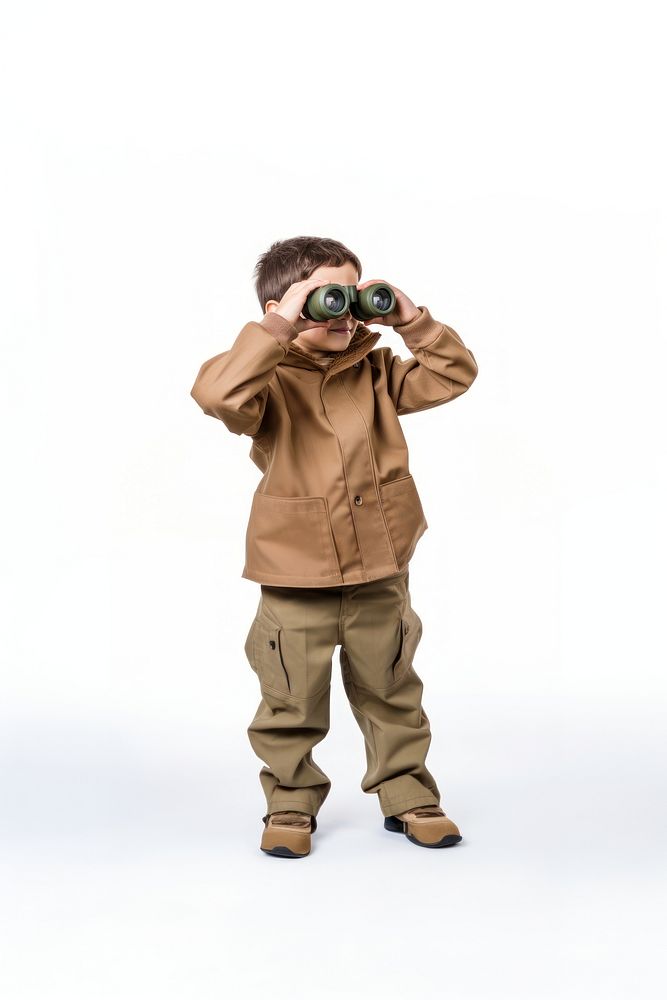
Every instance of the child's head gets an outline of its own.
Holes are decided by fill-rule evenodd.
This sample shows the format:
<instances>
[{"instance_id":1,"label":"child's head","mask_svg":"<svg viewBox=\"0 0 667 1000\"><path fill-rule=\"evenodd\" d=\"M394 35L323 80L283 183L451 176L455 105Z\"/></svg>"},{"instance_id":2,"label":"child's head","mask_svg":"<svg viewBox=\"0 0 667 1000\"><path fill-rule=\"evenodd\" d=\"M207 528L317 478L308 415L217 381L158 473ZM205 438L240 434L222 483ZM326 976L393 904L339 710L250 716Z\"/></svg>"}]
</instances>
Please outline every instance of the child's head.
<instances>
[{"instance_id":1,"label":"child's head","mask_svg":"<svg viewBox=\"0 0 667 1000\"><path fill-rule=\"evenodd\" d=\"M270 311L277 306L285 292L293 284L313 276L344 285L357 285L361 280L362 266L357 256L335 239L300 236L273 243L269 249L261 255L255 268L255 287L263 312ZM343 316L300 332L293 342L315 356L342 351L348 346L359 322L348 312ZM347 328L347 333L333 332L336 328Z\"/></svg>"}]
</instances>

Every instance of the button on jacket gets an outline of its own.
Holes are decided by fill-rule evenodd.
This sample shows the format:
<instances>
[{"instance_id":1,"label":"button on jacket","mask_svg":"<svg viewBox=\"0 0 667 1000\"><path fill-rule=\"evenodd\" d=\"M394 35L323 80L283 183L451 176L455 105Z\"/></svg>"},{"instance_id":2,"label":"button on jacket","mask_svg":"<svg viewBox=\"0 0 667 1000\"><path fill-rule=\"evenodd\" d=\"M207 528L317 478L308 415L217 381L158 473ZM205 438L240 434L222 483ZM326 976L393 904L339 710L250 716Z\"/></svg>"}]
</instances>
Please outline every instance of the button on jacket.
<instances>
[{"instance_id":1,"label":"button on jacket","mask_svg":"<svg viewBox=\"0 0 667 1000\"><path fill-rule=\"evenodd\" d=\"M243 327L229 349L202 364L190 393L205 413L221 420L231 432L252 438L250 457L263 474L255 491L246 530L244 578L272 586L323 587L369 582L402 571L408 565L420 537L428 527L416 485L409 471L408 451L399 416L425 410L453 400L472 385L478 370L474 356L452 328L434 319L426 306L419 306L419 316L395 326L413 357L403 360L388 347L374 347L382 335L359 324L347 348L325 365L291 342L297 331L286 318L270 312Z\"/></svg>"}]
</instances>

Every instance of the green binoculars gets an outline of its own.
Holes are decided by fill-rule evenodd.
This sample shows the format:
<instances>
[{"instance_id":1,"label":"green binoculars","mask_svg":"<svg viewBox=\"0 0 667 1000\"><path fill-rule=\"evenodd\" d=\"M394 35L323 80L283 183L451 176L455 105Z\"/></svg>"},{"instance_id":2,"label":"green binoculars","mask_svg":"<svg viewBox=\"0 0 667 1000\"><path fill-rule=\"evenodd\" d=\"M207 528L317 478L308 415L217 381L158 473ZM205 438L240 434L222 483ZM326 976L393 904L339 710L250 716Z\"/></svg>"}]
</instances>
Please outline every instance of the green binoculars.
<instances>
[{"instance_id":1,"label":"green binoculars","mask_svg":"<svg viewBox=\"0 0 667 1000\"><path fill-rule=\"evenodd\" d=\"M394 292L390 286L377 282L360 290L354 285L344 285L333 283L325 284L313 290L307 298L300 317L318 321L338 318L346 314L349 309L354 318L361 321L388 314L394 310L396 301Z\"/></svg>"}]
</instances>

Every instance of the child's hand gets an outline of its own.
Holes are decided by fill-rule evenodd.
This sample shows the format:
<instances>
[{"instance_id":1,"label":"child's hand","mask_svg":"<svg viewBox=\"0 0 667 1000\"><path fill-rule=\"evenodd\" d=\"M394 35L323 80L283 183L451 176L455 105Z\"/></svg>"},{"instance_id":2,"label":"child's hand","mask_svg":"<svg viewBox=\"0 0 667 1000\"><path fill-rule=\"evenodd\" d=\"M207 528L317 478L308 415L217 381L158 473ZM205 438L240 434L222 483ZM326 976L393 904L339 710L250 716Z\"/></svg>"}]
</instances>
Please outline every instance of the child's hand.
<instances>
[{"instance_id":1,"label":"child's hand","mask_svg":"<svg viewBox=\"0 0 667 1000\"><path fill-rule=\"evenodd\" d=\"M393 291L396 298L396 306L394 311L383 316L376 316L364 321L364 324L368 326L377 324L382 325L394 326L408 322L419 315L419 309L401 290L382 279L370 279L356 286L358 290L362 290L369 285L380 282L389 286Z\"/></svg>"},{"instance_id":2,"label":"child's hand","mask_svg":"<svg viewBox=\"0 0 667 1000\"><path fill-rule=\"evenodd\" d=\"M273 311L293 324L299 333L304 330L320 327L328 328L328 322L318 322L311 319L306 320L299 318L309 294L316 288L325 284L329 284L330 280L312 276L307 279L293 283L284 294L278 305Z\"/></svg>"}]
</instances>

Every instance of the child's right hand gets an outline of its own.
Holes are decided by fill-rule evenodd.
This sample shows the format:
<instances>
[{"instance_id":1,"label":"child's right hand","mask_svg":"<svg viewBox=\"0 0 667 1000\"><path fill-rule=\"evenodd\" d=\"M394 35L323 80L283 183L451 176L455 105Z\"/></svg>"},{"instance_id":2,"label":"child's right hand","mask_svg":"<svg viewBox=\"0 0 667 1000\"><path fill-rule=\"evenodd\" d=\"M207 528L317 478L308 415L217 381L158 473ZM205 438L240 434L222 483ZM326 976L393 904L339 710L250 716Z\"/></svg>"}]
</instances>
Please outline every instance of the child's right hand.
<instances>
[{"instance_id":1,"label":"child's right hand","mask_svg":"<svg viewBox=\"0 0 667 1000\"><path fill-rule=\"evenodd\" d=\"M308 295L316 288L322 285L331 283L328 278L312 277L293 283L284 294L277 307L273 311L287 320L294 325L298 333L304 330L319 327L327 328L329 324L325 321L303 320L299 315L303 309Z\"/></svg>"}]
</instances>

